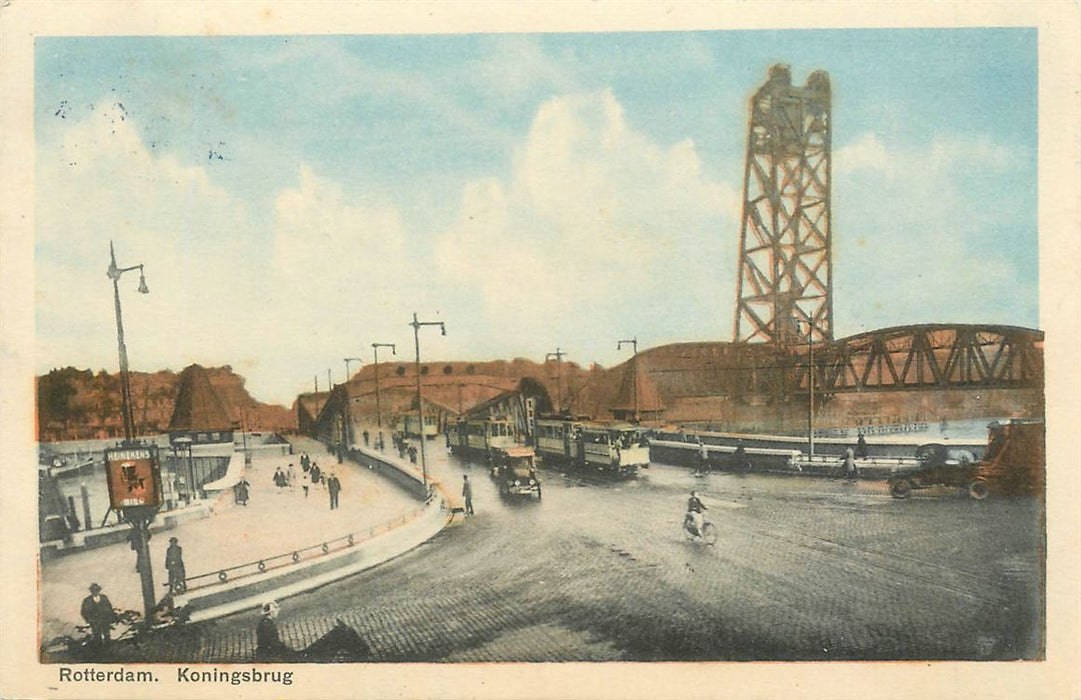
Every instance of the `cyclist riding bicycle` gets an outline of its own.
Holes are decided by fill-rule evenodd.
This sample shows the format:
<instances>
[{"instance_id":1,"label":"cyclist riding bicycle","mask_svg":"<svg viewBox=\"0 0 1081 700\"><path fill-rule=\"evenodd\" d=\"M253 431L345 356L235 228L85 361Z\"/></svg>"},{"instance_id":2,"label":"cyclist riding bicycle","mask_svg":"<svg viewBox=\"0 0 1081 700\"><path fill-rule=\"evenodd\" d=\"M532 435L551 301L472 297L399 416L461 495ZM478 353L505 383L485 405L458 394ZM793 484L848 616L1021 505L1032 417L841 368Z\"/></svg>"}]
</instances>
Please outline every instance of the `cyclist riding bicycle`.
<instances>
[{"instance_id":1,"label":"cyclist riding bicycle","mask_svg":"<svg viewBox=\"0 0 1081 700\"><path fill-rule=\"evenodd\" d=\"M691 491L687 506L687 510L685 518L685 526L692 530L695 535L701 535L702 531L702 526L704 518L703 513L708 509L699 498L696 491Z\"/></svg>"}]
</instances>

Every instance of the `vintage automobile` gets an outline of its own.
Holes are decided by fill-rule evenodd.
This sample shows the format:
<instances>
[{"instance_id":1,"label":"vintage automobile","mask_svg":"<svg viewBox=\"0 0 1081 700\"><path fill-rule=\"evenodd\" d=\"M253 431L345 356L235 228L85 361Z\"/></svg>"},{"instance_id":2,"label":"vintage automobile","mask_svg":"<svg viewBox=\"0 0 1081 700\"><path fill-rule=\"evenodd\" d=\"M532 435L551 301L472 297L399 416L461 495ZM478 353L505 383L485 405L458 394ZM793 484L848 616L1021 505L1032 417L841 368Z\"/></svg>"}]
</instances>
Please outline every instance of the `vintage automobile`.
<instances>
[{"instance_id":1,"label":"vintage automobile","mask_svg":"<svg viewBox=\"0 0 1081 700\"><path fill-rule=\"evenodd\" d=\"M952 448L939 443L928 443L918 447L915 455L918 462L917 466L898 469L891 474L889 481L889 491L894 498L903 499L910 497L912 489L922 489L940 485L964 488L973 498L982 498L986 496L986 484L977 478L978 463L974 454L970 450Z\"/></svg>"},{"instance_id":2,"label":"vintage automobile","mask_svg":"<svg viewBox=\"0 0 1081 700\"><path fill-rule=\"evenodd\" d=\"M537 498L541 499L541 484L536 469L536 456L532 447L516 446L493 449L493 457L492 476L496 480L500 495L505 497L536 494Z\"/></svg>"}]
</instances>

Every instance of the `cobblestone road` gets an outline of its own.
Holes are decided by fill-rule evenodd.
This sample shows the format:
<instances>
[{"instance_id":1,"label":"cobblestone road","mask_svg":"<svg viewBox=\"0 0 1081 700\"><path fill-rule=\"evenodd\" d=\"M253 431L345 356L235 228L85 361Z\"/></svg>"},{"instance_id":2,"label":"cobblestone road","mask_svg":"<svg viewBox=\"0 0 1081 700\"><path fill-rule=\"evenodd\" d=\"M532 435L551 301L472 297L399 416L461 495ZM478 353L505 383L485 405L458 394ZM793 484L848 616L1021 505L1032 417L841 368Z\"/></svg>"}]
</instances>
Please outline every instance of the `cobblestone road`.
<instances>
[{"instance_id":1,"label":"cobblestone road","mask_svg":"<svg viewBox=\"0 0 1081 700\"><path fill-rule=\"evenodd\" d=\"M655 465L634 482L596 483L546 470L543 501L501 502L480 463L462 462L431 449L431 470L454 484L463 472L473 474L477 514L392 563L282 602L281 630L288 643L298 649L316 639L340 616L370 642L374 661L479 661L993 659L1040 658L1042 654L1042 509L1036 500L970 500L952 489L921 491L905 502L889 498L884 482L850 483L813 478L718 474L695 480L685 469ZM248 613L164 633L128 654L156 661L241 662L253 658L256 614ZM689 489L698 487L721 534L714 548L685 540L679 529Z\"/></svg>"}]
</instances>

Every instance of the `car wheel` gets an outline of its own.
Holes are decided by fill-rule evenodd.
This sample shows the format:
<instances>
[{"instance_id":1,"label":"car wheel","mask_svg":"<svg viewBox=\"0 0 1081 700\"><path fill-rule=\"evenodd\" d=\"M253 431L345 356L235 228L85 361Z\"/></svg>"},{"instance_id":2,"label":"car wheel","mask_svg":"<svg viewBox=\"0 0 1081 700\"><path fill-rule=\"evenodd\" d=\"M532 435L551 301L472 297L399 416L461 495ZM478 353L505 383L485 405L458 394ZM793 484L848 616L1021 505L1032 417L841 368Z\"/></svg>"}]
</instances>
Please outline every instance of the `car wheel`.
<instances>
[{"instance_id":1,"label":"car wheel","mask_svg":"<svg viewBox=\"0 0 1081 700\"><path fill-rule=\"evenodd\" d=\"M894 498L901 499L905 499L910 496L912 488L912 483L907 479L898 479L890 484L890 493Z\"/></svg>"},{"instance_id":2,"label":"car wheel","mask_svg":"<svg viewBox=\"0 0 1081 700\"><path fill-rule=\"evenodd\" d=\"M982 500L988 497L989 493L989 487L986 481L981 479L974 481L968 485L968 493L973 499Z\"/></svg>"}]
</instances>

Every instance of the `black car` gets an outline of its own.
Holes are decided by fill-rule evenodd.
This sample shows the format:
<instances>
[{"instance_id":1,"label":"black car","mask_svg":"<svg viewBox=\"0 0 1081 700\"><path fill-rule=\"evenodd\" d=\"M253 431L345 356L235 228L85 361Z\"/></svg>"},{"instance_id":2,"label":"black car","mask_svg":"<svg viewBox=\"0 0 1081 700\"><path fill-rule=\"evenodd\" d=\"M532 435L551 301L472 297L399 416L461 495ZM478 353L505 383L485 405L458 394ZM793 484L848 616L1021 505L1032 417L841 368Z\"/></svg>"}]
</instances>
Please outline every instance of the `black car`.
<instances>
[{"instance_id":1,"label":"black car","mask_svg":"<svg viewBox=\"0 0 1081 700\"><path fill-rule=\"evenodd\" d=\"M916 451L917 466L895 470L891 475L889 481L890 494L895 498L904 499L910 497L912 489L921 489L939 485L963 488L974 498L981 499L987 496L986 483L977 477L978 460L970 450L953 448L939 443L930 443L919 446Z\"/></svg>"},{"instance_id":2,"label":"black car","mask_svg":"<svg viewBox=\"0 0 1081 700\"><path fill-rule=\"evenodd\" d=\"M536 458L533 448L520 446L498 449L493 451L493 461L492 474L498 485L500 495L504 497L535 494L540 500L541 496L541 485L536 469Z\"/></svg>"}]
</instances>

